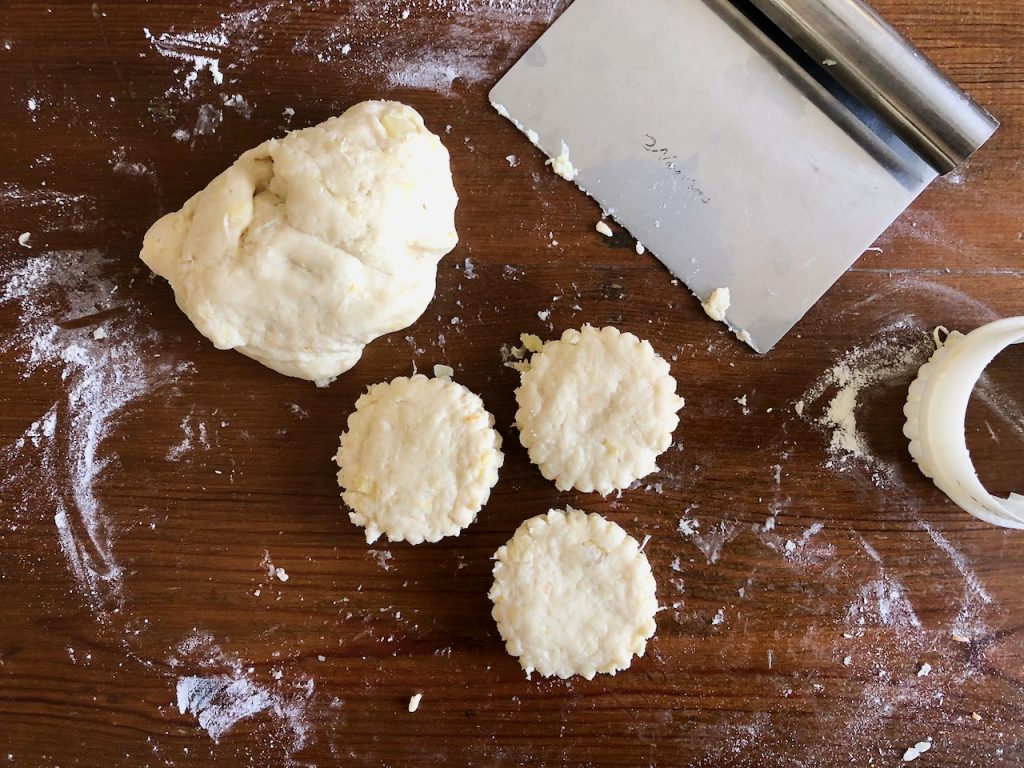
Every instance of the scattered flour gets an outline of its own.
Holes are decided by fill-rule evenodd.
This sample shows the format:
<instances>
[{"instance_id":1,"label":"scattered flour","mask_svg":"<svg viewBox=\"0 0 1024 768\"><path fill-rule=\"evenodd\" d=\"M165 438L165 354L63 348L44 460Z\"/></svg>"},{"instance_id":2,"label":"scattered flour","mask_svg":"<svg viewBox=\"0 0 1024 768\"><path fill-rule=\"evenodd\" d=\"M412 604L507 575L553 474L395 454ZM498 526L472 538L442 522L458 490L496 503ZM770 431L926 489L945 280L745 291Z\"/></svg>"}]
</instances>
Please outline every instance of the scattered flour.
<instances>
[{"instance_id":1,"label":"scattered flour","mask_svg":"<svg viewBox=\"0 0 1024 768\"><path fill-rule=\"evenodd\" d=\"M191 90L203 71L208 72L214 85L221 85L224 80L220 67L220 54L231 44L223 28L207 32L195 31L175 34L168 31L155 36L147 28L143 28L144 37L155 51L165 57L184 62L184 78L181 83L179 93L183 94Z\"/></svg>"},{"instance_id":2,"label":"scattered flour","mask_svg":"<svg viewBox=\"0 0 1024 768\"><path fill-rule=\"evenodd\" d=\"M550 21L563 3L558 0L492 0L480 3L461 0L429 0L422 4L434 11L447 10L447 24L439 30L434 16L413 14L419 8L414 2L403 8L388 0L381 3L353 3L346 14L339 14L335 27L324 32L310 33L293 44L293 53L310 57L320 63L344 66L348 73L368 78L379 78L382 72L390 87L430 90L451 96L458 82L470 85L497 80L521 51L519 44L528 28L539 21ZM491 19L487 35L479 34L482 19ZM351 34L353 28L361 31L358 44Z\"/></svg>"},{"instance_id":3,"label":"scattered flour","mask_svg":"<svg viewBox=\"0 0 1024 768\"><path fill-rule=\"evenodd\" d=\"M953 566L963 579L964 585L958 613L954 619L952 629L955 633L969 637L986 630L980 616L985 608L993 603L992 598L964 557L947 538L925 521L919 519L919 522L935 544L949 559Z\"/></svg>"},{"instance_id":4,"label":"scattered flour","mask_svg":"<svg viewBox=\"0 0 1024 768\"><path fill-rule=\"evenodd\" d=\"M29 189L10 181L0 181L0 210L16 211L19 220L32 225L31 229L30 238L42 233L70 230L80 232L95 229L97 218L96 202L92 197L82 194L69 193L45 187Z\"/></svg>"},{"instance_id":5,"label":"scattered flour","mask_svg":"<svg viewBox=\"0 0 1024 768\"><path fill-rule=\"evenodd\" d=\"M309 713L315 690L314 680L301 675L291 682L282 682L284 675L279 670L272 674L275 683L257 683L254 669L225 654L207 633L198 633L185 639L178 648L183 658L172 658L169 662L173 668L192 667L195 673L179 676L176 681L176 704L179 713L192 715L215 743L242 721L259 716L271 719L273 734L287 757L300 750L310 741L311 727Z\"/></svg>"},{"instance_id":6,"label":"scattered flour","mask_svg":"<svg viewBox=\"0 0 1024 768\"><path fill-rule=\"evenodd\" d=\"M172 136L181 141L215 133L223 119L223 108L228 106L248 118L252 112L250 104L241 94L209 95L210 89L217 89L234 81L224 73L240 70L259 54L259 42L269 21L276 17L280 20L291 13L286 2L273 0L260 7L220 13L218 24L211 28L180 31L173 28L158 33L143 27L142 34L154 52L174 63L173 74L175 82L159 97L151 102L149 111L154 118L178 121L189 116L183 106L187 103L200 102L189 128L177 127Z\"/></svg>"},{"instance_id":7,"label":"scattered flour","mask_svg":"<svg viewBox=\"0 0 1024 768\"><path fill-rule=\"evenodd\" d=\"M832 367L816 379L798 401L796 409L801 418L826 430L829 435L829 450L833 465L841 469L847 461L858 461L873 470L875 483L884 487L895 480L895 468L875 455L858 423L858 411L866 391L876 386L902 378L910 378L934 351L934 346L925 329L904 321L900 321L883 330L873 341L845 352Z\"/></svg>"},{"instance_id":8,"label":"scattered flour","mask_svg":"<svg viewBox=\"0 0 1024 768\"><path fill-rule=\"evenodd\" d=\"M193 407L181 423L182 438L179 443L170 447L165 456L166 460L176 462L180 461L190 453L198 446L206 450L211 446L206 423L197 417Z\"/></svg>"},{"instance_id":9,"label":"scattered flour","mask_svg":"<svg viewBox=\"0 0 1024 768\"><path fill-rule=\"evenodd\" d=\"M722 521L709 532L705 533L700 533L700 521L684 517L679 520L677 528L679 533L690 540L701 552L705 557L708 564L714 564L719 560L723 547L738 535L739 529L736 523Z\"/></svg>"},{"instance_id":10,"label":"scattered flour","mask_svg":"<svg viewBox=\"0 0 1024 768\"><path fill-rule=\"evenodd\" d=\"M921 629L922 625L906 593L904 586L897 579L884 573L880 577L861 585L858 589L856 599L848 605L846 613L847 623L857 627L872 625L903 629Z\"/></svg>"},{"instance_id":11,"label":"scattered flour","mask_svg":"<svg viewBox=\"0 0 1024 768\"><path fill-rule=\"evenodd\" d=\"M165 356L155 360L150 353L162 340L146 325L141 308L132 300L120 298L117 283L107 275L115 262L97 251L43 251L0 265L0 306L18 305L19 323L17 331L0 342L0 350L18 361L23 378L31 378L41 371L59 371L62 382L58 399L14 444L0 447L0 459L7 472L3 492L15 511L51 509L60 546L73 576L94 614L101 620L122 604L122 570L113 553L114 530L94 487L118 459L102 445L118 426L124 413L152 390L181 378L190 368ZM118 332L109 338L97 339L90 318L100 312L113 312L103 323Z\"/></svg>"},{"instance_id":12,"label":"scattered flour","mask_svg":"<svg viewBox=\"0 0 1024 768\"><path fill-rule=\"evenodd\" d=\"M367 553L383 571L387 572L392 570L393 566L391 564L393 557L392 553L386 550L368 549Z\"/></svg>"}]
</instances>

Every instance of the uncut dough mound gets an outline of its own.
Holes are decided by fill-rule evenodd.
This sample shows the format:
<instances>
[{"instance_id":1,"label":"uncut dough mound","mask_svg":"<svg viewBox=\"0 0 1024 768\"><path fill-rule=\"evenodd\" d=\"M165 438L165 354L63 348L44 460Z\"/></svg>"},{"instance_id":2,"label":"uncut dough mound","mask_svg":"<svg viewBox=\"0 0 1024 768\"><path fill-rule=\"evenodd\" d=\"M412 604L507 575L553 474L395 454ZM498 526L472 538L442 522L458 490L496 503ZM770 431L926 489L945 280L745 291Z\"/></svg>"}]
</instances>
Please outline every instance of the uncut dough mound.
<instances>
[{"instance_id":1,"label":"uncut dough mound","mask_svg":"<svg viewBox=\"0 0 1024 768\"><path fill-rule=\"evenodd\" d=\"M649 343L613 327L597 329L587 325L580 330L565 330L560 340L547 342L521 369L521 386L515 391L519 407L516 416L521 442L546 479L553 480L559 490L599 491L603 496L657 470L656 458L671 445L671 436L679 421L677 414L685 401L675 394L676 384L665 361L657 355Z\"/></svg>"},{"instance_id":2,"label":"uncut dough mound","mask_svg":"<svg viewBox=\"0 0 1024 768\"><path fill-rule=\"evenodd\" d=\"M178 306L218 349L235 349L280 373L325 384L357 364L365 345L379 336L409 326L423 313L434 294L437 262L458 243L453 219L457 200L450 170L448 152L415 110L397 102L358 103L339 117L264 143L246 153L177 211L158 220L146 234L140 258L155 272L171 282Z\"/></svg>"},{"instance_id":3,"label":"uncut dough mound","mask_svg":"<svg viewBox=\"0 0 1024 768\"><path fill-rule=\"evenodd\" d=\"M629 668L633 655L642 656L655 629L656 587L650 564L635 539L612 521L568 507L566 511L554 510L523 522L508 543L495 553L494 580L489 596L494 605L492 613L509 654L518 658L528 677L535 670L544 675L566 678L577 673L591 680L596 673L610 673Z\"/></svg>"},{"instance_id":4,"label":"uncut dough mound","mask_svg":"<svg viewBox=\"0 0 1024 768\"><path fill-rule=\"evenodd\" d=\"M374 385L357 401L335 459L340 468L337 478L354 524L364 527L368 544L385 534L390 541L433 542L445 536L456 536L472 522L489 497L503 462L500 435L493 429L494 419L478 396L449 379L416 375Z\"/></svg>"}]
</instances>

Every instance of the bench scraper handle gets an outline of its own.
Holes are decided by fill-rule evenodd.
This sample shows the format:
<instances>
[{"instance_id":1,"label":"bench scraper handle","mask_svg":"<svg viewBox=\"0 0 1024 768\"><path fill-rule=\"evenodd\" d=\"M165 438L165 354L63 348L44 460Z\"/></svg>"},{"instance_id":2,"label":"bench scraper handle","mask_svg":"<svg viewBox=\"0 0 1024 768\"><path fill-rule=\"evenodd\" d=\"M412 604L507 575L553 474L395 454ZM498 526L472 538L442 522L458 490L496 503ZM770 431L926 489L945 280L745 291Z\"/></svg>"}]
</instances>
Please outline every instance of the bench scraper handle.
<instances>
[{"instance_id":1,"label":"bench scraper handle","mask_svg":"<svg viewBox=\"0 0 1024 768\"><path fill-rule=\"evenodd\" d=\"M996 130L998 122L945 76L919 51L863 0L750 0L753 4L801 48L825 67L832 77L875 112L906 144L941 174L951 171L982 145Z\"/></svg>"}]
</instances>

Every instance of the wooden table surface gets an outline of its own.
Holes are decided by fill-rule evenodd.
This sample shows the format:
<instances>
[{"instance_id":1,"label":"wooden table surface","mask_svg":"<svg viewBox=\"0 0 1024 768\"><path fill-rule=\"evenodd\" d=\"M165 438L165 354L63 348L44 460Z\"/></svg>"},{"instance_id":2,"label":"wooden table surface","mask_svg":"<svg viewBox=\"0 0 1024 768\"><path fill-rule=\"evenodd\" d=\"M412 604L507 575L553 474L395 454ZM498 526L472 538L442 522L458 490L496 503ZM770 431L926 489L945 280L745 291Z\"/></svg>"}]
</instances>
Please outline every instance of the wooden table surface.
<instances>
[{"instance_id":1,"label":"wooden table surface","mask_svg":"<svg viewBox=\"0 0 1024 768\"><path fill-rule=\"evenodd\" d=\"M1023 534L992 528L954 507L911 463L901 434L903 398L936 325L968 330L997 317L1024 314L1024 12L1018 0L883 0L878 8L1003 122L998 134L962 170L932 185L774 351L760 358L738 343L649 255L637 256L629 235L599 236L597 204L544 168L543 159L485 100L488 89L567 4L566 0L409 0L405 2L7 2L0 5L0 281L0 766L552 765L774 766L899 765L908 746L932 739L920 766L1024 765ZM365 98L398 98L416 107L449 147L458 192L460 245L439 265L437 297L419 323L369 345L362 363L325 390L274 373L239 354L214 350L175 307L171 290L136 259L143 233L156 216L177 208L245 149L291 128L313 125ZM589 681L528 680L505 651L489 614L490 557L524 518L568 504L605 514L648 543L661 606L656 637L628 672ZM512 427L516 373L502 366L501 348L526 331L549 337L584 323L616 325L647 338L671 363L688 403L661 473L614 497L558 492L530 465ZM489 504L465 535L433 545L367 545L342 508L331 459L345 421L365 386L443 362L492 409L505 440L506 462ZM1024 348L1000 354L971 405L968 436L980 470L993 491L1020 490L1024 434ZM840 389L856 399L862 457L835 448L826 410ZM424 693L418 713L405 711L415 692Z\"/></svg>"}]
</instances>

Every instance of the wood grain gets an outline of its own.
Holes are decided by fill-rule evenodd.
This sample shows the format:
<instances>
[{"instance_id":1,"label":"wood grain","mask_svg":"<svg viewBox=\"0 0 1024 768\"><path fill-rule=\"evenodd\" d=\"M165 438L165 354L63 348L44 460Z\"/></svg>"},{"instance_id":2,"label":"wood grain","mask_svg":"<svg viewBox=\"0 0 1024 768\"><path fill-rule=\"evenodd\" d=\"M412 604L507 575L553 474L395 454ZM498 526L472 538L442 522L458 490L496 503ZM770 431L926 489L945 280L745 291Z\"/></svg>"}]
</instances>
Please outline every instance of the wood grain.
<instances>
[{"instance_id":1,"label":"wood grain","mask_svg":"<svg viewBox=\"0 0 1024 768\"><path fill-rule=\"evenodd\" d=\"M24 302L0 301L0 436L4 469L0 516L0 763L21 766L451 765L764 766L898 765L905 748L930 736L935 744L920 765L1024 765L1024 686L1020 576L1024 537L984 525L952 506L914 467L906 451L900 410L911 371L898 372L864 390L858 417L878 464L835 461L825 431L795 414L793 404L844 355L886 339L898 349L918 344L935 324L967 330L995 317L1024 314L1024 97L1024 14L1018 0L879 0L877 7L1003 122L999 132L956 177L935 183L769 356L755 357L716 324L650 255L637 256L627 234L605 239L594 232L598 206L544 168L542 157L486 105L485 91L567 3L561 1L197 4L158 2L7 3L0 6L0 97L4 104L0 260L5 271L41 257L98 250L119 296L85 317L69 317L59 295L45 304L66 334L150 330L138 348L146 366L175 361L188 367L155 380L112 419L92 491L112 529L112 557L121 570L120 597L91 602L68 567L53 519L61 503L75 504L73 479L46 462L75 462L66 433L77 415L64 365L43 366L26 376ZM280 376L237 354L214 350L176 309L170 289L136 260L142 234L157 216L178 206L248 147L290 128L314 124L364 98L398 98L415 106L449 146L459 196L459 247L440 264L436 300L417 325L371 344L361 364L326 390ZM528 681L504 650L489 615L490 556L524 518L568 503L608 515L640 539L646 533L663 609L648 654L627 672L590 681ZM547 337L585 322L615 325L643 336L670 360L688 404L661 473L617 497L559 493L530 465L513 429L515 372L503 367L500 349L526 330ZM506 463L490 504L464 536L432 546L367 546L340 506L331 457L354 400L368 384L444 362L493 409L506 442ZM293 725L271 706L238 722L217 741L175 702L179 678L237 674L301 711ZM976 399L969 422L972 450L993 489L1020 489L1022 434ZM217 47L222 85L204 69L188 91L181 84L191 65L160 52L151 36L226 29L229 44ZM1024 355L1012 349L992 366L992 385L1024 404ZM56 403L58 430L35 446L25 432ZM204 106L223 116L214 131L194 132ZM287 583L267 576L265 553L290 575ZM680 518L700 520L699 539L677 531ZM191 445L169 460L185 429L196 432ZM244 97L252 112L224 105L232 93ZM419 690L425 698L413 716L405 704ZM205 651L181 647L207 635ZM449 60L458 76L438 78Z\"/></svg>"}]
</instances>

